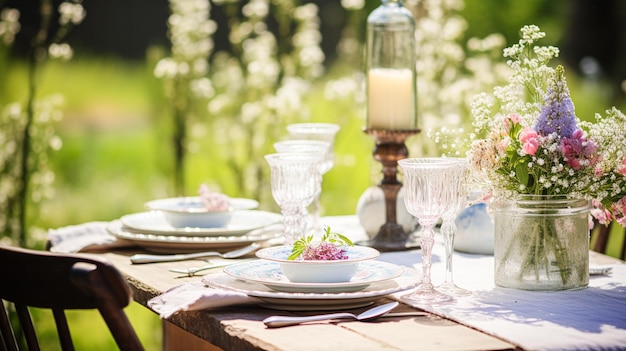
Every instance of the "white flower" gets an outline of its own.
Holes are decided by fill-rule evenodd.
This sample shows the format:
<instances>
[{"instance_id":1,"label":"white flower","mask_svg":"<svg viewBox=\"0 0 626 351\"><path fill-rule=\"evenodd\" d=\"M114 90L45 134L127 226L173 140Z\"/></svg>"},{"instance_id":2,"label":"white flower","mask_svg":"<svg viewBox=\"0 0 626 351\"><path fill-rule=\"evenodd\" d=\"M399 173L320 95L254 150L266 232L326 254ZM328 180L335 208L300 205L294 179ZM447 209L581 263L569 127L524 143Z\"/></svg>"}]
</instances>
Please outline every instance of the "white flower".
<instances>
[{"instance_id":1,"label":"white flower","mask_svg":"<svg viewBox=\"0 0 626 351\"><path fill-rule=\"evenodd\" d=\"M269 9L269 5L267 0L252 0L242 7L242 14L247 17L263 17L267 16Z\"/></svg>"},{"instance_id":2,"label":"white flower","mask_svg":"<svg viewBox=\"0 0 626 351\"><path fill-rule=\"evenodd\" d=\"M15 36L19 31L21 27L19 21L20 13L17 9L9 8L4 8L0 13L0 38L4 44L8 45L14 42Z\"/></svg>"},{"instance_id":3,"label":"white flower","mask_svg":"<svg viewBox=\"0 0 626 351\"><path fill-rule=\"evenodd\" d=\"M348 10L360 10L364 7L365 3L365 0L341 0L341 3L342 7Z\"/></svg>"},{"instance_id":4,"label":"white flower","mask_svg":"<svg viewBox=\"0 0 626 351\"><path fill-rule=\"evenodd\" d=\"M61 43L59 44L51 44L48 49L48 52L51 58L58 58L62 60L67 61L71 59L73 55L73 51L69 44L65 43Z\"/></svg>"},{"instance_id":5,"label":"white flower","mask_svg":"<svg viewBox=\"0 0 626 351\"><path fill-rule=\"evenodd\" d=\"M63 26L64 25L71 24L76 25L80 24L85 17L86 13L81 3L62 2L59 6L58 9L60 15L59 18L59 24Z\"/></svg>"}]
</instances>

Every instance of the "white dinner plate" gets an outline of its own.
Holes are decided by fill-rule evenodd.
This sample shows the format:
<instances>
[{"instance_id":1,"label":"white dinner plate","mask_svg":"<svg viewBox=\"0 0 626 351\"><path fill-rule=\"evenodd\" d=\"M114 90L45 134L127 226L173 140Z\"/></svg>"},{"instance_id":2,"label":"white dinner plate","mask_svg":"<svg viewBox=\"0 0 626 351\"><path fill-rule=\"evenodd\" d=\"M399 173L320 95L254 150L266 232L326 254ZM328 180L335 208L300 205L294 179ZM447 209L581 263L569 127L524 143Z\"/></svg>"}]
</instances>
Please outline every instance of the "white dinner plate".
<instances>
[{"instance_id":1,"label":"white dinner plate","mask_svg":"<svg viewBox=\"0 0 626 351\"><path fill-rule=\"evenodd\" d=\"M387 295L410 289L416 286L421 279L418 271L411 269L405 269L403 274L393 279L373 283L361 291L340 293L301 293L279 292L259 283L241 280L224 273L205 275L202 281L210 287L241 292L257 298L263 302L259 306L274 309L293 311L313 311L351 309L370 305L376 301Z\"/></svg>"},{"instance_id":2,"label":"white dinner plate","mask_svg":"<svg viewBox=\"0 0 626 351\"><path fill-rule=\"evenodd\" d=\"M335 283L295 283L288 280L282 272L279 263L265 260L254 260L256 261L245 262L228 266L223 271L235 278L260 283L271 289L284 292L317 293L335 293L361 291L373 283L387 280L395 278L399 276L403 273L404 268L394 264L378 261L372 261L360 262L355 274L349 282Z\"/></svg>"},{"instance_id":3,"label":"white dinner plate","mask_svg":"<svg viewBox=\"0 0 626 351\"><path fill-rule=\"evenodd\" d=\"M246 234L237 236L187 236L160 234L153 234L136 232L131 229L124 227L121 221L117 220L110 223L107 228L110 233L118 238L127 240L140 247L152 252L161 253L183 253L196 252L210 250L228 250L242 247L255 242L261 242L282 237L282 225L273 225L251 231Z\"/></svg>"},{"instance_id":4,"label":"white dinner plate","mask_svg":"<svg viewBox=\"0 0 626 351\"><path fill-rule=\"evenodd\" d=\"M176 228L169 224L164 217L163 213L159 211L150 211L131 214L122 216L120 220L125 226L137 232L183 236L191 236L195 237L208 236L235 236L245 234L253 230L277 223L282 220L282 216L276 213L258 210L241 210L239 211L233 211L231 219L225 227L205 228L194 227Z\"/></svg>"}]
</instances>

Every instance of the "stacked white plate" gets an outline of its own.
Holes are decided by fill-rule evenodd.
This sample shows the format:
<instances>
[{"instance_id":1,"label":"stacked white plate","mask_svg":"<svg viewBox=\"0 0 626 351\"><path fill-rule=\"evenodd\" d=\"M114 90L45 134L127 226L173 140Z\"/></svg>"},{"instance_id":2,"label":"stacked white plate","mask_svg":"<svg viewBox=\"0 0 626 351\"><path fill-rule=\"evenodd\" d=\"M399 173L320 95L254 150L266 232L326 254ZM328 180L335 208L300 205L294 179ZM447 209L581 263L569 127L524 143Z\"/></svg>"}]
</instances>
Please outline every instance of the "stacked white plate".
<instances>
[{"instance_id":1,"label":"stacked white plate","mask_svg":"<svg viewBox=\"0 0 626 351\"><path fill-rule=\"evenodd\" d=\"M215 250L235 248L256 242L269 240L280 236L281 232L280 222L282 218L281 214L258 210L234 210L228 223L219 227L174 227L167 221L163 212L156 210L136 213L123 216L118 220L112 222L108 229L114 235L119 238L128 240L139 246L151 251L163 253L178 253L200 251L210 249Z\"/></svg>"},{"instance_id":2,"label":"stacked white plate","mask_svg":"<svg viewBox=\"0 0 626 351\"><path fill-rule=\"evenodd\" d=\"M207 286L238 291L261 299L265 307L286 310L318 310L344 308L349 309L368 305L386 295L412 288L419 282L419 275L417 271L393 264L373 259L363 259L371 256L371 248L355 246L351 248L358 265L355 273L348 281L332 282L294 282L287 278L283 272L280 260L262 259L234 264L224 268L224 273L207 275L203 279ZM272 253L282 253L283 247L272 247L264 250L270 250L265 254L256 253L260 257L273 257ZM311 261L311 264L323 265L325 261ZM364 251L360 255L359 250Z\"/></svg>"},{"instance_id":3,"label":"stacked white plate","mask_svg":"<svg viewBox=\"0 0 626 351\"><path fill-rule=\"evenodd\" d=\"M264 260L255 260L227 266L223 273L206 275L202 280L208 287L237 291L257 298L263 301L260 305L268 308L293 311L351 309L370 305L387 295L414 288L420 280L420 273L413 269L409 269L393 264L375 260L361 263L356 274L349 282L339 283L294 283L287 280L280 270L278 263Z\"/></svg>"}]
</instances>

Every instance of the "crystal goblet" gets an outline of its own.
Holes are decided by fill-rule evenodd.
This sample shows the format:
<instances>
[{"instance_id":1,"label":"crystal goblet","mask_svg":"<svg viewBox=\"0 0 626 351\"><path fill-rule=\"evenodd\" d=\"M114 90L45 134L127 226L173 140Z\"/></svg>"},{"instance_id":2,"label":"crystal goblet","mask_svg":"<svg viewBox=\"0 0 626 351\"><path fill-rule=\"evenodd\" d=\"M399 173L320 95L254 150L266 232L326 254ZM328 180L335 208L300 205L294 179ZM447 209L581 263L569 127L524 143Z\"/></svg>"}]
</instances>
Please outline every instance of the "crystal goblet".
<instances>
[{"instance_id":1,"label":"crystal goblet","mask_svg":"<svg viewBox=\"0 0 626 351\"><path fill-rule=\"evenodd\" d=\"M340 128L340 125L329 123L297 123L286 126L290 138L297 140L312 140L323 141L329 143L329 146L327 150L324 154L323 174L329 171L334 165L334 145L335 137ZM321 192L317 195L312 204L310 216L311 226L313 231L317 232L321 230L320 219L320 203L319 198ZM305 207L305 214L307 213Z\"/></svg>"},{"instance_id":2,"label":"crystal goblet","mask_svg":"<svg viewBox=\"0 0 626 351\"><path fill-rule=\"evenodd\" d=\"M397 161L404 173L405 193L405 204L408 211L417 218L421 227L420 232L420 245L422 253L422 280L415 291L402 297L403 301L413 305L424 303L433 303L451 300L451 296L435 290L431 280L432 250L434 243L434 228L438 220L446 211L449 207L447 187L449 187L450 174L455 171L455 162L443 162L441 158L408 158Z\"/></svg>"},{"instance_id":3,"label":"crystal goblet","mask_svg":"<svg viewBox=\"0 0 626 351\"><path fill-rule=\"evenodd\" d=\"M274 145L275 150L279 153L310 153L318 155L325 155L330 145L328 142L316 140L286 140L284 141L276 142ZM305 230L310 229L315 234L321 232L321 225L318 223L311 223L308 225L306 218L308 214L305 207L301 213L303 224ZM317 175L320 180L320 184L322 183L324 174L332 168L332 163L330 163L325 159L319 163L318 173ZM315 199L318 199L321 193L321 184L318 193L315 195ZM319 220L319 218L312 218L312 220Z\"/></svg>"},{"instance_id":4,"label":"crystal goblet","mask_svg":"<svg viewBox=\"0 0 626 351\"><path fill-rule=\"evenodd\" d=\"M444 240L445 252L445 278L443 283L436 287L436 289L454 297L468 296L472 294L470 291L457 286L454 282L453 275L453 263L452 259L454 244L454 240L457 229L455 222L457 215L467 204L467 180L468 164L466 158L442 158L440 162L453 162L455 165L454 171L444 173L444 175L449 177L446 181L448 185L446 189L447 190L449 207L442 216L442 224L440 230Z\"/></svg>"},{"instance_id":5,"label":"crystal goblet","mask_svg":"<svg viewBox=\"0 0 626 351\"><path fill-rule=\"evenodd\" d=\"M303 140L295 139L293 140L286 140L277 142L273 145L275 150L279 153L312 153L322 155L324 155L324 159L320 164L319 170L321 175L326 173L333 167L333 162L328 160L326 157L328 150L331 146L329 142L318 140Z\"/></svg>"},{"instance_id":6,"label":"crystal goblet","mask_svg":"<svg viewBox=\"0 0 626 351\"><path fill-rule=\"evenodd\" d=\"M285 245L291 245L304 235L304 228L302 224L302 213L307 206L311 204L317 194L319 193L321 185L319 173L319 165L323 159L323 155L319 154L305 153L277 153L264 156L270 166L271 174L271 184L272 194L281 211L283 218Z\"/></svg>"}]
</instances>

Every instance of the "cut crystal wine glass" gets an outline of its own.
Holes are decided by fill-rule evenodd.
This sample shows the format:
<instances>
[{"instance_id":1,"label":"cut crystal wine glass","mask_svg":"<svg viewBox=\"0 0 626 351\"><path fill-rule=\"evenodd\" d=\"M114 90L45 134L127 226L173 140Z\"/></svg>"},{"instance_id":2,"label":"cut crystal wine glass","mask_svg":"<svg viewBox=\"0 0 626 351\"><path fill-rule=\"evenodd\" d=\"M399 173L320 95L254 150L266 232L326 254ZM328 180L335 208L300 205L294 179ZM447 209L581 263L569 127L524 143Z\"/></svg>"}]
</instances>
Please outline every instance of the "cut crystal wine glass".
<instances>
[{"instance_id":1,"label":"cut crystal wine glass","mask_svg":"<svg viewBox=\"0 0 626 351\"><path fill-rule=\"evenodd\" d=\"M334 143L336 135L340 128L340 125L329 123L297 123L286 126L290 138L296 140L314 140L327 142L329 146L327 150L324 154L324 163L322 166L322 174L324 174L334 167ZM321 231L320 216L320 205L319 198L321 194L321 190L312 203L310 216L311 228L315 232ZM308 214L305 207L305 215Z\"/></svg>"},{"instance_id":2,"label":"cut crystal wine glass","mask_svg":"<svg viewBox=\"0 0 626 351\"><path fill-rule=\"evenodd\" d=\"M286 140L277 142L273 145L275 150L279 153L312 153L322 155L324 155L324 158L319 167L320 175L323 175L329 171L333 166L333 162L326 157L328 150L331 146L329 142L318 140L303 140L296 139L292 140Z\"/></svg>"},{"instance_id":3,"label":"cut crystal wine glass","mask_svg":"<svg viewBox=\"0 0 626 351\"><path fill-rule=\"evenodd\" d=\"M442 158L441 162L454 162L454 171L443 173L450 177L446 181L449 207L442 216L442 224L440 230L444 240L445 252L445 278L443 283L436 287L436 289L454 297L459 297L472 295L470 291L457 286L454 282L453 277L453 260L454 240L457 228L456 227L455 220L458 214L467 204L467 197L468 195L466 182L467 178L468 164L466 158Z\"/></svg>"},{"instance_id":4,"label":"cut crystal wine glass","mask_svg":"<svg viewBox=\"0 0 626 351\"><path fill-rule=\"evenodd\" d=\"M280 208L283 215L285 245L292 245L295 241L304 236L304 227L302 221L302 214L306 207L311 204L315 197L319 193L321 185L319 173L319 166L323 159L323 155L308 153L277 153L264 156L270 166L272 195Z\"/></svg>"},{"instance_id":5,"label":"cut crystal wine glass","mask_svg":"<svg viewBox=\"0 0 626 351\"><path fill-rule=\"evenodd\" d=\"M310 153L318 155L325 155L330 145L328 142L316 140L286 140L284 141L276 142L274 145L275 150L279 153ZM302 213L301 213L303 224L305 231L310 230L314 234L321 234L321 225L318 223L307 223L307 219L308 213L305 206ZM332 168L332 161L330 164L325 157L324 160L319 163L318 176L321 184L323 180L323 175ZM320 185L319 190L315 197L314 201L320 197L322 187Z\"/></svg>"},{"instance_id":6,"label":"cut crystal wine glass","mask_svg":"<svg viewBox=\"0 0 626 351\"><path fill-rule=\"evenodd\" d=\"M405 193L405 204L408 211L417 218L421 227L420 232L420 245L422 253L422 280L414 292L402 297L402 300L412 305L427 304L449 301L452 297L434 289L431 279L432 251L434 243L434 228L438 220L450 206L447 189L450 185L449 183L450 175L456 170L454 162L443 162L441 158L408 158L397 161L404 173Z\"/></svg>"}]
</instances>

